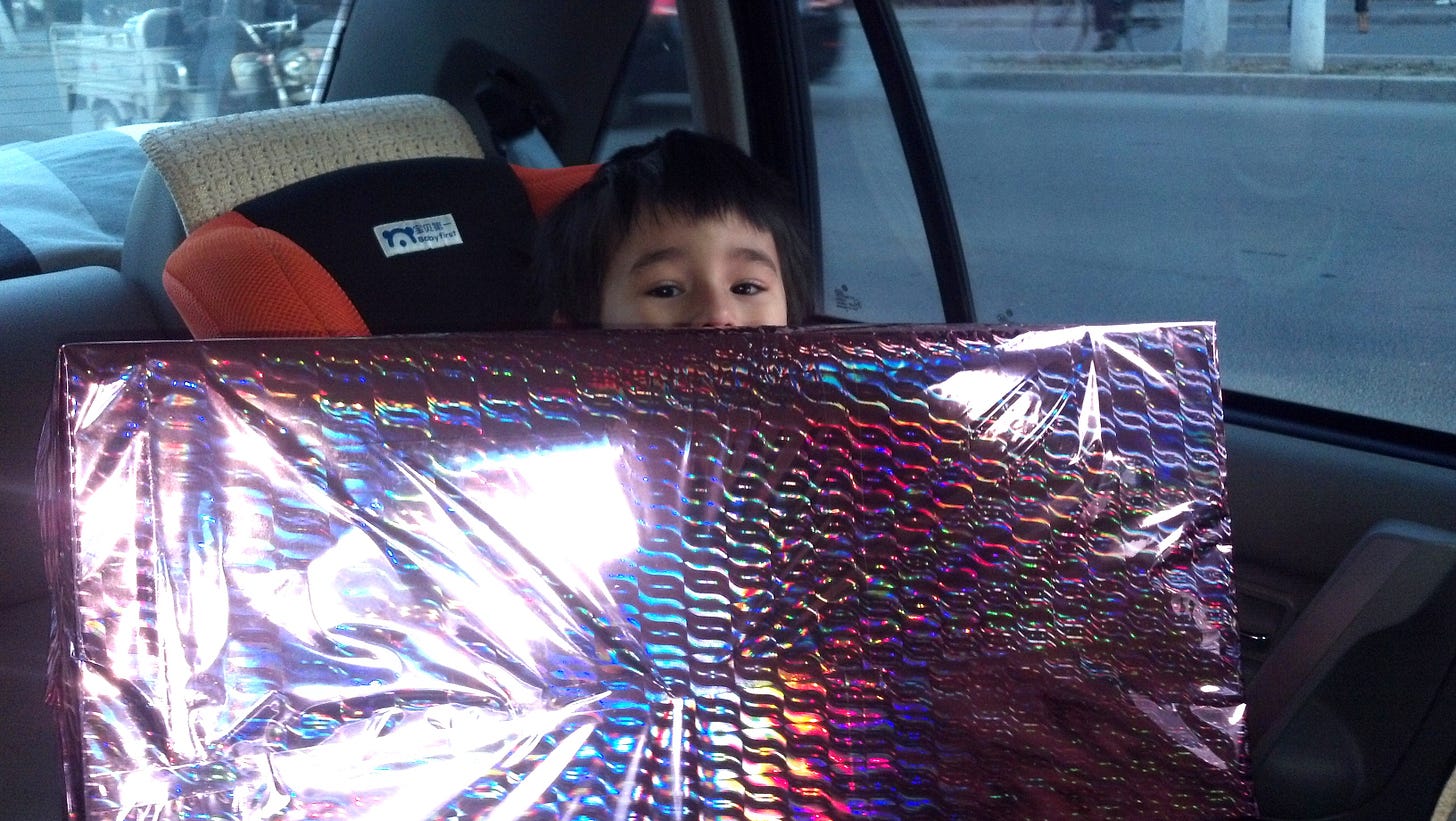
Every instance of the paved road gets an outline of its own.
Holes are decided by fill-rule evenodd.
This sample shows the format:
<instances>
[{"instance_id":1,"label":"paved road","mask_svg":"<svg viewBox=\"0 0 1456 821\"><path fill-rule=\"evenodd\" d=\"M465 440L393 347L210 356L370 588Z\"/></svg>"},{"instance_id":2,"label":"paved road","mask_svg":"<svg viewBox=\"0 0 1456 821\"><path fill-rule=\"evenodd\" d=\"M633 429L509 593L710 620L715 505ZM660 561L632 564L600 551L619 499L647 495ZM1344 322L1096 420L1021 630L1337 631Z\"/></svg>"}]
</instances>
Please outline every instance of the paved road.
<instances>
[{"instance_id":1,"label":"paved road","mask_svg":"<svg viewBox=\"0 0 1456 821\"><path fill-rule=\"evenodd\" d=\"M946 85L924 90L960 226L980 318L1035 322L1218 319L1227 386L1360 412L1451 430L1450 407L1434 398L1456 392L1455 282L1448 261L1456 258L1456 166L1448 156L1456 137L1452 105L1353 98L1309 99L1249 95L1041 89L1004 90ZM891 320L935 319L938 307L916 207L887 113L871 96L870 79L849 70L815 89L817 138L824 198L829 299L849 318Z\"/></svg>"}]
</instances>

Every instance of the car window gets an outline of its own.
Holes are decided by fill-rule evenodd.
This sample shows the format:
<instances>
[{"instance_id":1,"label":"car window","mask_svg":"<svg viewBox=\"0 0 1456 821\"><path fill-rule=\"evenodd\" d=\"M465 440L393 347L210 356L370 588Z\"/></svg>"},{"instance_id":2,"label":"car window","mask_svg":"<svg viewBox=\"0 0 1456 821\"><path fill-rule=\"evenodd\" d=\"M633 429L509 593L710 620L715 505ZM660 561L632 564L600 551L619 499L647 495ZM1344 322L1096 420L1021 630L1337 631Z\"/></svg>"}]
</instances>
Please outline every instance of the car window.
<instances>
[{"instance_id":1,"label":"car window","mask_svg":"<svg viewBox=\"0 0 1456 821\"><path fill-rule=\"evenodd\" d=\"M646 14L616 88L606 130L598 146L595 161L602 161L621 148L647 141L674 128L692 128L694 121L688 83L682 32L674 0L650 0Z\"/></svg>"},{"instance_id":2,"label":"car window","mask_svg":"<svg viewBox=\"0 0 1456 821\"><path fill-rule=\"evenodd\" d=\"M810 93L821 198L824 281L821 310L829 317L861 322L941 322L944 318L924 228L895 124L864 34L850 4L815 4L822 14L838 17L837 61L812 56L826 51L823 21L801 25L811 77Z\"/></svg>"},{"instance_id":3,"label":"car window","mask_svg":"<svg viewBox=\"0 0 1456 821\"><path fill-rule=\"evenodd\" d=\"M1224 44L1176 3L1036 0L1021 4L899 4L895 12L918 75L954 204L978 320L1034 323L1217 320L1224 387L1231 390L1446 431L1456 431L1448 400L1456 386L1455 279L1449 274L1456 255L1456 165L1448 156L1456 138L1456 84L1442 60L1456 51L1456 30L1443 6L1406 4L1382 18L1379 5L1359 16L1347 5L1329 3L1320 47L1290 33L1286 2L1255 0L1229 5ZM929 286L893 287L874 263L874 242L901 243L918 218L904 185L896 186L896 147L889 126L866 135L874 85L845 65L816 91L820 164L841 166L823 175L830 298L846 283L867 316L917 316ZM854 132L833 119L839 110L856 112ZM847 15L846 44L858 43L854 15ZM870 254L854 281L847 280L860 254Z\"/></svg>"},{"instance_id":4,"label":"car window","mask_svg":"<svg viewBox=\"0 0 1456 821\"><path fill-rule=\"evenodd\" d=\"M332 57L329 46L345 0L312 3L272 0L242 2L215 0L75 0L69 3L52 0L6 0L0 22L0 144L40 140L92 130L192 119L245 110L316 103Z\"/></svg>"},{"instance_id":5,"label":"car window","mask_svg":"<svg viewBox=\"0 0 1456 821\"><path fill-rule=\"evenodd\" d=\"M889 108L884 99L862 30L853 25L853 6L840 0L811 0L797 4L814 116L823 238L824 292L821 296L822 313L832 318L867 322L940 321L944 318L914 193ZM607 131L595 157L600 162L622 147L646 141L672 128L694 127L676 2L653 0L618 88Z\"/></svg>"}]
</instances>

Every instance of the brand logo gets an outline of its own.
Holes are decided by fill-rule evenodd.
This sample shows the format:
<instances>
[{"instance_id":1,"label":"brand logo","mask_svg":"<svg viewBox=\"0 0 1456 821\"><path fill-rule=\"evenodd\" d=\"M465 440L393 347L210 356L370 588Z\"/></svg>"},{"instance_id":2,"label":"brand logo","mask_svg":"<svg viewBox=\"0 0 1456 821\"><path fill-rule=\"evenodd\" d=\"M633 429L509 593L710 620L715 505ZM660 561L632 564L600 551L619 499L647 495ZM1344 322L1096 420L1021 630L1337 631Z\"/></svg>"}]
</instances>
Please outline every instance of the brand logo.
<instances>
[{"instance_id":1,"label":"brand logo","mask_svg":"<svg viewBox=\"0 0 1456 821\"><path fill-rule=\"evenodd\" d=\"M436 216L377 225L373 230L382 251L388 257L454 245L464 244L452 214Z\"/></svg>"}]
</instances>

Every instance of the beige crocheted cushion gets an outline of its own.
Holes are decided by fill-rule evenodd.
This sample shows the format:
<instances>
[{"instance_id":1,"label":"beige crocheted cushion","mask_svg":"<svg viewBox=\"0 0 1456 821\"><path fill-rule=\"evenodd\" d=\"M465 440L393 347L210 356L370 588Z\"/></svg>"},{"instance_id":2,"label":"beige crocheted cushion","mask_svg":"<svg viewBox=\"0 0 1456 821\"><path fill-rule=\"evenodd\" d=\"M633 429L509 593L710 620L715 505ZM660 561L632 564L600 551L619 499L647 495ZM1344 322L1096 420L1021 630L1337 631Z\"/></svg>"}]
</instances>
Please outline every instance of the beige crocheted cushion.
<instances>
[{"instance_id":1,"label":"beige crocheted cushion","mask_svg":"<svg viewBox=\"0 0 1456 821\"><path fill-rule=\"evenodd\" d=\"M161 174L173 196L187 231L260 195L301 180L338 169L387 160L426 157L483 157L481 146L464 117L446 101L423 95L403 95L234 114L155 128L141 137L140 145Z\"/></svg>"}]
</instances>

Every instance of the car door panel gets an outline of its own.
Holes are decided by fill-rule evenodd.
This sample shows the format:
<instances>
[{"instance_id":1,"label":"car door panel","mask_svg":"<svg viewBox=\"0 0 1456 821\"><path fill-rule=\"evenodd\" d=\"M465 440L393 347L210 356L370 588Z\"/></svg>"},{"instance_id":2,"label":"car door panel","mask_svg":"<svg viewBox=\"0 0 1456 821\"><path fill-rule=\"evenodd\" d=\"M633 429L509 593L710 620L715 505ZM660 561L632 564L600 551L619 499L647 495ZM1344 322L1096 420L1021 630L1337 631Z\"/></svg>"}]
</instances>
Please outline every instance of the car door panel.
<instances>
[{"instance_id":1,"label":"car door panel","mask_svg":"<svg viewBox=\"0 0 1456 821\"><path fill-rule=\"evenodd\" d=\"M1456 528L1456 472L1430 465L1290 437L1233 424L1227 427L1229 488L1241 606L1241 624L1247 634L1273 641L1369 529L1382 519L1399 519L1450 530ZM1249 647L1257 660L1261 648Z\"/></svg>"}]
</instances>

